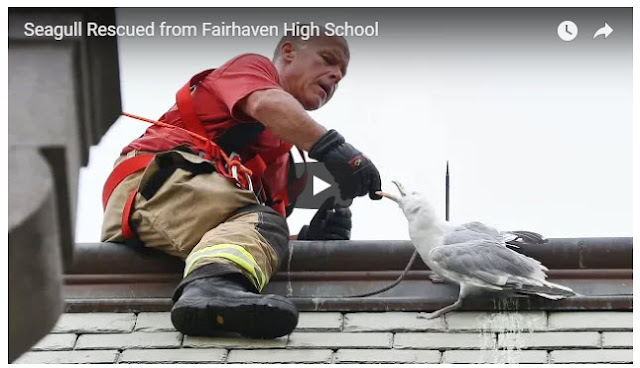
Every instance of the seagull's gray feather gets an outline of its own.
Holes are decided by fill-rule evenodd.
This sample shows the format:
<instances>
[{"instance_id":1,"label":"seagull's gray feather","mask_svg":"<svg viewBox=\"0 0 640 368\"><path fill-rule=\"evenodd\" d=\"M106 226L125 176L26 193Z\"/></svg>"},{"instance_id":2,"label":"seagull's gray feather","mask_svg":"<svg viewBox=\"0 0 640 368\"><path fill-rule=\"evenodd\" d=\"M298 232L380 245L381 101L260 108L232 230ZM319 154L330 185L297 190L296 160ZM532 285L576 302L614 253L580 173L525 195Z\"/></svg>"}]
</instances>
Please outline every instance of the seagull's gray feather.
<instances>
[{"instance_id":1,"label":"seagull's gray feather","mask_svg":"<svg viewBox=\"0 0 640 368\"><path fill-rule=\"evenodd\" d=\"M509 245L518 248L517 244L522 244L526 243L531 244L543 244L549 242L543 236L537 233L529 231L518 230L516 231L511 231L501 232L508 246Z\"/></svg>"},{"instance_id":2,"label":"seagull's gray feather","mask_svg":"<svg viewBox=\"0 0 640 368\"><path fill-rule=\"evenodd\" d=\"M462 243L469 240L482 239L499 243L503 246L511 246L519 249L518 244L542 244L547 242L547 239L536 233L528 231L505 231L501 232L496 229L479 222L470 222L454 227L445 240L445 244L449 244Z\"/></svg>"},{"instance_id":3,"label":"seagull's gray feather","mask_svg":"<svg viewBox=\"0 0 640 368\"><path fill-rule=\"evenodd\" d=\"M536 260L518 253L507 248L501 243L480 239L454 244L446 244L432 249L429 255L431 259L444 269L454 272L469 278L478 278L485 282L498 286L505 286L511 276L525 279L544 280L546 268Z\"/></svg>"},{"instance_id":4,"label":"seagull's gray feather","mask_svg":"<svg viewBox=\"0 0 640 368\"><path fill-rule=\"evenodd\" d=\"M499 243L504 241L502 235L495 229L478 222L470 222L454 227L446 236L444 240L444 244L450 244L463 243L468 241L482 239Z\"/></svg>"}]
</instances>

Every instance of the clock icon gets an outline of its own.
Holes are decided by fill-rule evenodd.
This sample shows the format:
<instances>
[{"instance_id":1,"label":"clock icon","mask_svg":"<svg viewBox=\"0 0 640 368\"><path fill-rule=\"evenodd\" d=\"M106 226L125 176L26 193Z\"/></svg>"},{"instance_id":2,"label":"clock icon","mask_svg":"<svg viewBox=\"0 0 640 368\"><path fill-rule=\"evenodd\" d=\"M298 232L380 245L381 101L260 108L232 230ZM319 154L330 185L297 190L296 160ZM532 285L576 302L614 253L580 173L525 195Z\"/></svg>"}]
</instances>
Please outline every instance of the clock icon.
<instances>
[{"instance_id":1,"label":"clock icon","mask_svg":"<svg viewBox=\"0 0 640 368\"><path fill-rule=\"evenodd\" d=\"M578 29L577 25L573 22L568 20L560 23L557 29L558 36L564 41L572 41L577 37L578 33Z\"/></svg>"}]
</instances>

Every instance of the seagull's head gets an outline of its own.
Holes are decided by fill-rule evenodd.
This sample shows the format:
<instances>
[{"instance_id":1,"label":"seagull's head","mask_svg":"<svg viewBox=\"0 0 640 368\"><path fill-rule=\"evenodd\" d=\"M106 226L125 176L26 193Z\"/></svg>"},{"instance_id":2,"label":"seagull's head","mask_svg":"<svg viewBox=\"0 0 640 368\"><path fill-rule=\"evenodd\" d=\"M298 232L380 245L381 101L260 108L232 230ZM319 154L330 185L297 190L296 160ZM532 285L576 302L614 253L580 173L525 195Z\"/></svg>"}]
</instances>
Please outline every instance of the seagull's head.
<instances>
[{"instance_id":1,"label":"seagull's head","mask_svg":"<svg viewBox=\"0 0 640 368\"><path fill-rule=\"evenodd\" d=\"M409 220L417 219L418 217L422 220L431 219L435 216L435 212L424 196L417 192L408 193L403 186L403 185L396 181L392 181L398 189L400 196L395 196L381 191L375 192L380 196L388 198L397 203Z\"/></svg>"}]
</instances>

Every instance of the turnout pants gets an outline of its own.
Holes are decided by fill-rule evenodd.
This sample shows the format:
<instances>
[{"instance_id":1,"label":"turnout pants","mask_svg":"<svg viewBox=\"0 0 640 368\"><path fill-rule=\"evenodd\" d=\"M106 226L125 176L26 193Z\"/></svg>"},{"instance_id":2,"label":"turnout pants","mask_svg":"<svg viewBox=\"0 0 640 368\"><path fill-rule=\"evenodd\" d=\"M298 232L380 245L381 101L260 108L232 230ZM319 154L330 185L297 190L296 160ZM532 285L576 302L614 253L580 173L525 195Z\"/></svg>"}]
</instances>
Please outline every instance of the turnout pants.
<instances>
[{"instance_id":1,"label":"turnout pants","mask_svg":"<svg viewBox=\"0 0 640 368\"><path fill-rule=\"evenodd\" d=\"M156 249L181 258L185 261L184 278L204 265L217 264L205 276L235 272L241 272L260 292L276 271L280 262L286 256L289 233L286 220L274 210L259 203L253 192L239 188L230 180L218 174L210 163L196 155L180 151L171 151L157 154L146 169L128 176L114 190L105 208L101 239L107 242L125 242L121 229L122 214L125 203L131 191L138 187L129 223L140 241L147 247ZM139 153L134 151L117 159L116 164Z\"/></svg>"}]
</instances>

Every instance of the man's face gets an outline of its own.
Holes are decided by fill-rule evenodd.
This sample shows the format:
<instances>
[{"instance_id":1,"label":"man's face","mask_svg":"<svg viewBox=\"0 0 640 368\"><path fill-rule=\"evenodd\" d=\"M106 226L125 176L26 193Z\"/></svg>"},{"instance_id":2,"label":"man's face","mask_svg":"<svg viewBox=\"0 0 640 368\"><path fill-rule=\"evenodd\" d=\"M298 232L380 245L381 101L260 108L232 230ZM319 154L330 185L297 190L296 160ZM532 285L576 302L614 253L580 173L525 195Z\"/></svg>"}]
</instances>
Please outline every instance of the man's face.
<instances>
[{"instance_id":1,"label":"man's face","mask_svg":"<svg viewBox=\"0 0 640 368\"><path fill-rule=\"evenodd\" d=\"M284 44L282 57L285 65L280 71L281 82L286 91L293 95L307 110L315 110L327 103L333 95L340 81L345 75L349 60L347 46L344 40L334 37L316 37L296 45Z\"/></svg>"}]
</instances>

